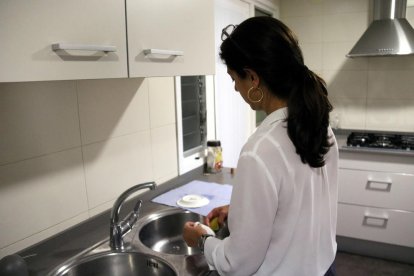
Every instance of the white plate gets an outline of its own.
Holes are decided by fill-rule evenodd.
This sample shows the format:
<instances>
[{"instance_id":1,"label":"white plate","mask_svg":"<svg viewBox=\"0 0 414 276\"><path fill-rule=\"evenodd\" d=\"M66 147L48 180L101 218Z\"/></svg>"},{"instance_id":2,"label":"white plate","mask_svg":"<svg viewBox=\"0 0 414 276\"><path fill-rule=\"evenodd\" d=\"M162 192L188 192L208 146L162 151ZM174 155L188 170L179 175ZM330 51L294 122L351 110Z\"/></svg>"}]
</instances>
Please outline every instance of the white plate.
<instances>
[{"instance_id":1,"label":"white plate","mask_svg":"<svg viewBox=\"0 0 414 276\"><path fill-rule=\"evenodd\" d=\"M209 203L209 199L203 196L194 194L189 194L191 195L186 195L177 201L177 205L181 207L188 208L198 208L206 205Z\"/></svg>"}]
</instances>

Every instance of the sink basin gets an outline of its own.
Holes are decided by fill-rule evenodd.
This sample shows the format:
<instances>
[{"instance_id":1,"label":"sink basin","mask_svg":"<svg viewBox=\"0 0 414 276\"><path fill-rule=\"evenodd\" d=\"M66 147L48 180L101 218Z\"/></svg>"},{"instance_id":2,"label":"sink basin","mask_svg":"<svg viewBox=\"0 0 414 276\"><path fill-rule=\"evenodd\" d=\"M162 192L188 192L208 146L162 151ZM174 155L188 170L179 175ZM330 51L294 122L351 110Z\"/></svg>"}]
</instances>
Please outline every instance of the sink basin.
<instances>
[{"instance_id":1,"label":"sink basin","mask_svg":"<svg viewBox=\"0 0 414 276\"><path fill-rule=\"evenodd\" d=\"M139 230L139 240L146 246L157 252L178 255L193 255L201 253L199 249L195 247L194 248L188 247L182 237L182 232L184 224L188 221L203 221L203 217L198 214L183 210L170 210L153 215L151 215Z\"/></svg>"},{"instance_id":2,"label":"sink basin","mask_svg":"<svg viewBox=\"0 0 414 276\"><path fill-rule=\"evenodd\" d=\"M80 258L63 265L54 272L48 275L63 276L82 276L97 275L101 276L118 275L126 276L139 275L151 276L155 275L170 276L168 275L176 276L177 274L169 264L157 257L147 254L135 252L106 252Z\"/></svg>"}]
</instances>

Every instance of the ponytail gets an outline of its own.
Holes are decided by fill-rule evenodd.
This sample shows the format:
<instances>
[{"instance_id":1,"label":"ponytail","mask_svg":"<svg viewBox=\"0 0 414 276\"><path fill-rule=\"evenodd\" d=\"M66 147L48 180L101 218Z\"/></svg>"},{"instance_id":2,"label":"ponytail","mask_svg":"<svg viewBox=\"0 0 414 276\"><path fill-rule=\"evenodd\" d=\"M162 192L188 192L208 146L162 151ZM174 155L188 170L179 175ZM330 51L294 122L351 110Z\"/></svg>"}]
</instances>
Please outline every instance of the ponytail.
<instances>
[{"instance_id":1,"label":"ponytail","mask_svg":"<svg viewBox=\"0 0 414 276\"><path fill-rule=\"evenodd\" d=\"M328 151L330 146L328 134L329 118L329 112L332 111L332 106L327 97L327 91L325 83L322 79L305 66L303 67L302 77L302 81L295 87L291 91L288 101L288 111L287 126L288 134L296 149L296 153L299 154L302 162L307 163L312 167L320 167L324 165L324 156Z\"/></svg>"}]
</instances>

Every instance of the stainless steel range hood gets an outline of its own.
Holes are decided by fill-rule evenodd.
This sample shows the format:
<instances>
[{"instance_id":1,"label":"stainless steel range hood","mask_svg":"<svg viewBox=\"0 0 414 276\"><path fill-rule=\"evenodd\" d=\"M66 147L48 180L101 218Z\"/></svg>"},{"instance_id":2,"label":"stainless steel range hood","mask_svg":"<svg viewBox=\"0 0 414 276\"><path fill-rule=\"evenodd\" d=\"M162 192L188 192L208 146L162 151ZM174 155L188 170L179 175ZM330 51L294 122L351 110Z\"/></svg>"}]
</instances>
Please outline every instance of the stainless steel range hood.
<instances>
[{"instance_id":1,"label":"stainless steel range hood","mask_svg":"<svg viewBox=\"0 0 414 276\"><path fill-rule=\"evenodd\" d=\"M414 55L414 29L405 18L407 2L406 0L374 0L374 20L346 57L384 56L405 55Z\"/></svg>"}]
</instances>

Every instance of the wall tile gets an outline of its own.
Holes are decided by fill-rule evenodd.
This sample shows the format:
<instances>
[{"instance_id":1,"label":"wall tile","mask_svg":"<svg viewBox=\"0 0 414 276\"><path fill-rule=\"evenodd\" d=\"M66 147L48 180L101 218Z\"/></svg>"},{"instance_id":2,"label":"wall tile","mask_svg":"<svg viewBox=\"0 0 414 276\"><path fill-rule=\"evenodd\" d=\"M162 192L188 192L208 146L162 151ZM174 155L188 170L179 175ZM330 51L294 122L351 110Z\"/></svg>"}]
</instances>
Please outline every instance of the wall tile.
<instances>
[{"instance_id":1,"label":"wall tile","mask_svg":"<svg viewBox=\"0 0 414 276\"><path fill-rule=\"evenodd\" d=\"M387 99L388 100L376 99L368 99L367 106L367 117L366 128L373 130L399 131L414 132L414 100L410 100L410 101L398 99L393 100Z\"/></svg>"},{"instance_id":2,"label":"wall tile","mask_svg":"<svg viewBox=\"0 0 414 276\"><path fill-rule=\"evenodd\" d=\"M3 164L59 151L75 147L80 145L80 138L78 112L75 83L71 81L61 81L57 82L38 82L16 83L0 83L0 164Z\"/></svg>"},{"instance_id":3,"label":"wall tile","mask_svg":"<svg viewBox=\"0 0 414 276\"><path fill-rule=\"evenodd\" d=\"M287 1L280 1L280 9L282 12L281 14L284 16L310 16L321 15L323 11L323 1L318 1L298 0L291 0Z\"/></svg>"},{"instance_id":4,"label":"wall tile","mask_svg":"<svg viewBox=\"0 0 414 276\"><path fill-rule=\"evenodd\" d=\"M329 95L338 99L351 99L349 98L358 99L365 99L367 96L367 71L332 71L324 70L324 78L327 84L328 90Z\"/></svg>"},{"instance_id":5,"label":"wall tile","mask_svg":"<svg viewBox=\"0 0 414 276\"><path fill-rule=\"evenodd\" d=\"M331 115L333 119L335 116L338 121L338 127L345 129L365 129L365 125L366 117L365 113L366 107L366 100L358 98L341 99L339 100L335 98L330 97L330 100L333 105L334 109Z\"/></svg>"},{"instance_id":6,"label":"wall tile","mask_svg":"<svg viewBox=\"0 0 414 276\"><path fill-rule=\"evenodd\" d=\"M368 98L379 99L414 99L414 71L369 71L368 78Z\"/></svg>"},{"instance_id":7,"label":"wall tile","mask_svg":"<svg viewBox=\"0 0 414 276\"><path fill-rule=\"evenodd\" d=\"M76 216L71 217L57 224L47 228L42 229L41 231L36 233L32 233L20 240L14 242L6 246L7 247L0 248L0 259L5 256L18 252L25 249L54 235L80 223L85 220L89 218L88 212L84 212ZM26 223L20 227L27 227Z\"/></svg>"},{"instance_id":8,"label":"wall tile","mask_svg":"<svg viewBox=\"0 0 414 276\"><path fill-rule=\"evenodd\" d=\"M368 64L368 69L371 71L376 71L399 70L409 70L414 71L414 55L410 56L404 56L382 57L376 57L368 58L369 63Z\"/></svg>"},{"instance_id":9,"label":"wall tile","mask_svg":"<svg viewBox=\"0 0 414 276\"><path fill-rule=\"evenodd\" d=\"M178 176L177 172L173 172L168 174L167 174L160 178L157 178L156 181L157 185L162 185L166 183L168 181Z\"/></svg>"},{"instance_id":10,"label":"wall tile","mask_svg":"<svg viewBox=\"0 0 414 276\"><path fill-rule=\"evenodd\" d=\"M322 68L325 70L367 70L368 66L368 58L350 58L346 57L346 56L355 44L354 42L324 42L322 50L323 50L322 59Z\"/></svg>"},{"instance_id":11,"label":"wall tile","mask_svg":"<svg viewBox=\"0 0 414 276\"><path fill-rule=\"evenodd\" d=\"M320 43L322 40L322 17L318 16L312 16L308 17L288 17L282 18L283 22L295 33L298 38L300 44L303 43Z\"/></svg>"},{"instance_id":12,"label":"wall tile","mask_svg":"<svg viewBox=\"0 0 414 276\"><path fill-rule=\"evenodd\" d=\"M314 71L321 70L322 68L322 44L320 43L300 43L300 46L302 50L304 58L305 63L307 67Z\"/></svg>"},{"instance_id":13,"label":"wall tile","mask_svg":"<svg viewBox=\"0 0 414 276\"><path fill-rule=\"evenodd\" d=\"M335 14L350 13L359 12L363 11L368 12L370 8L370 1L368 0L345 0L347 1L339 0L331 0L327 1L320 1L323 2L323 9L322 7L323 14Z\"/></svg>"},{"instance_id":14,"label":"wall tile","mask_svg":"<svg viewBox=\"0 0 414 276\"><path fill-rule=\"evenodd\" d=\"M332 14L323 16L323 42L342 42L347 41L351 42L356 43L361 36L367 28L369 24L367 12L358 12L354 13Z\"/></svg>"},{"instance_id":15,"label":"wall tile","mask_svg":"<svg viewBox=\"0 0 414 276\"><path fill-rule=\"evenodd\" d=\"M104 142L94 143L83 147L83 153L85 165L85 173L89 206L90 210L91 209L107 202L111 202L120 195L123 191L136 184L154 180L152 164L151 140L149 131L143 131L131 135L127 135L111 139Z\"/></svg>"},{"instance_id":16,"label":"wall tile","mask_svg":"<svg viewBox=\"0 0 414 276\"><path fill-rule=\"evenodd\" d=\"M407 6L406 13L406 17L409 22L413 27L414 23L414 6L409 6L408 8Z\"/></svg>"},{"instance_id":17,"label":"wall tile","mask_svg":"<svg viewBox=\"0 0 414 276\"><path fill-rule=\"evenodd\" d=\"M96 206L89 209L88 212L89 217L93 217L111 209L112 209L113 206L116 199L123 191L122 191L118 194L112 199L106 202L100 204ZM138 196L138 193L137 194Z\"/></svg>"},{"instance_id":18,"label":"wall tile","mask_svg":"<svg viewBox=\"0 0 414 276\"><path fill-rule=\"evenodd\" d=\"M403 120L405 121L404 125L402 129L403 131L407 131L413 133L414 131L414 100L404 100L402 106L404 110L403 111Z\"/></svg>"},{"instance_id":19,"label":"wall tile","mask_svg":"<svg viewBox=\"0 0 414 276\"><path fill-rule=\"evenodd\" d=\"M159 127L173 123L175 123L176 119L175 114L175 100L174 77L154 77L154 78L148 78L149 88L150 116L151 128Z\"/></svg>"},{"instance_id":20,"label":"wall tile","mask_svg":"<svg viewBox=\"0 0 414 276\"><path fill-rule=\"evenodd\" d=\"M70 150L6 165L0 166L0 187L1 191L0 196L0 248L23 239L41 231L54 226L62 222L87 211L87 205L85 184L83 176L82 159L80 148Z\"/></svg>"},{"instance_id":21,"label":"wall tile","mask_svg":"<svg viewBox=\"0 0 414 276\"><path fill-rule=\"evenodd\" d=\"M135 78L133 79L122 79L92 80L78 81L77 86L79 97L79 109L82 140L82 144L88 144L93 142L102 141L111 138L144 130L149 128L149 111L148 88L147 81L142 78Z\"/></svg>"},{"instance_id":22,"label":"wall tile","mask_svg":"<svg viewBox=\"0 0 414 276\"><path fill-rule=\"evenodd\" d=\"M154 178L158 180L168 175L174 173L178 176L177 146L177 142L176 125L172 124L163 127L151 129L151 145L153 153L153 158Z\"/></svg>"}]
</instances>

